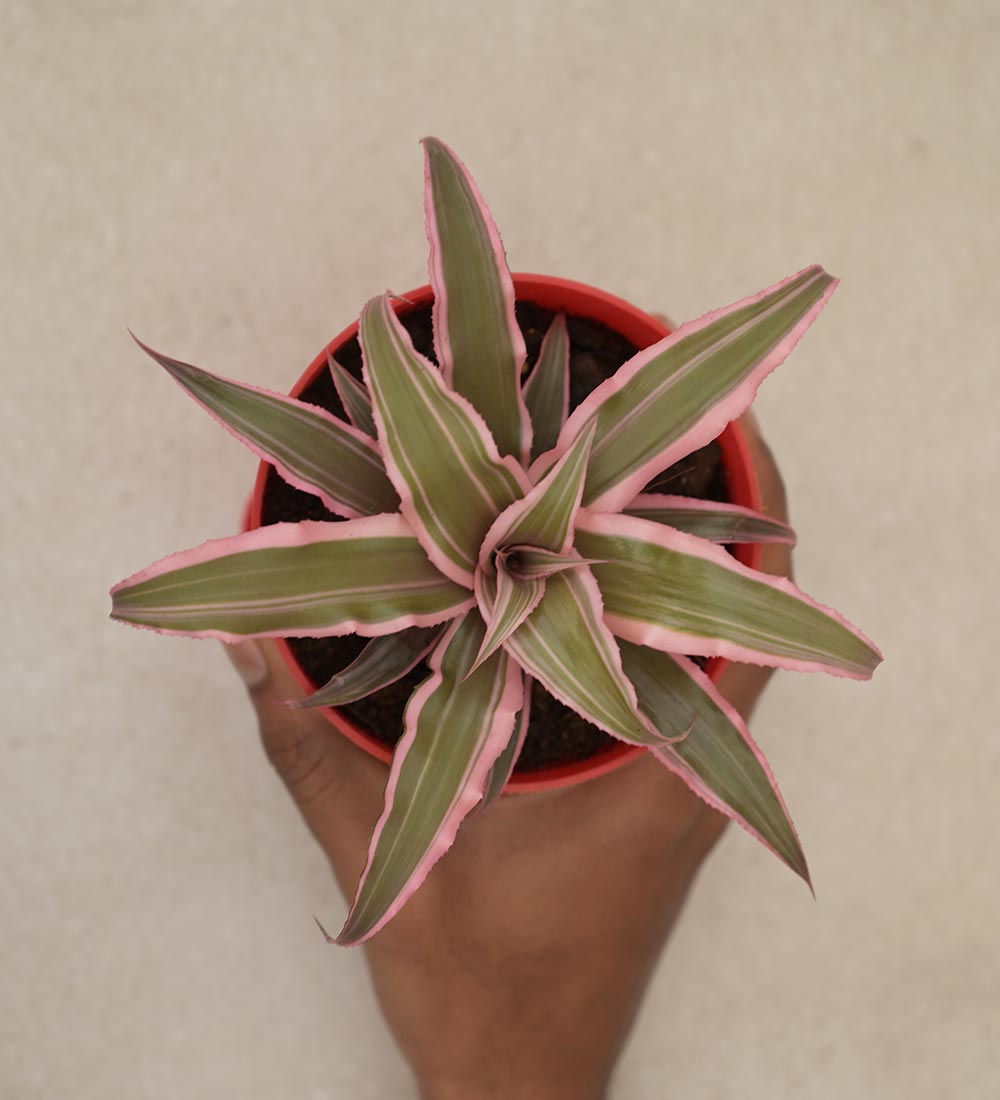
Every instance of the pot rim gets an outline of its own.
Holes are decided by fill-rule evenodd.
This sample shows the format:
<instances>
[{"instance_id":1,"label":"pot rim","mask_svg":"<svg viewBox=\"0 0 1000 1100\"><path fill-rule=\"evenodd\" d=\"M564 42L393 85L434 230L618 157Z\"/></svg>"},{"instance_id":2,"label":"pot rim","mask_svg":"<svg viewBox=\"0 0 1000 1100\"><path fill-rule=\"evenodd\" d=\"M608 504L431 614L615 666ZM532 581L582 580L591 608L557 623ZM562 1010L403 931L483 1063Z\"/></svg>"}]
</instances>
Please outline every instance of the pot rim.
<instances>
[{"instance_id":1,"label":"pot rim","mask_svg":"<svg viewBox=\"0 0 1000 1100\"><path fill-rule=\"evenodd\" d=\"M512 273L517 300L526 299L545 309L559 310L605 324L642 350L674 331L664 322L622 298L587 284L555 276L530 273ZM646 749L619 742L589 759L561 764L511 777L503 794L538 792L570 786L611 772L644 754ZM732 421L718 437L728 477L732 502L759 510L762 502L747 438L738 421ZM392 759L392 749L360 727L335 707L316 709L354 744L387 765ZM327 358L358 333L358 319L335 336L318 354L292 388L289 395L298 397L327 366ZM261 461L242 527L244 531L261 526L264 488L271 464ZM398 314L433 302L433 288L426 284L397 297L393 304ZM314 691L316 687L299 664L285 638L275 638L278 647L303 689ZM735 547L736 560L752 568L759 567L760 545L745 544ZM729 662L718 657L709 659L707 673L716 684Z\"/></svg>"}]
</instances>

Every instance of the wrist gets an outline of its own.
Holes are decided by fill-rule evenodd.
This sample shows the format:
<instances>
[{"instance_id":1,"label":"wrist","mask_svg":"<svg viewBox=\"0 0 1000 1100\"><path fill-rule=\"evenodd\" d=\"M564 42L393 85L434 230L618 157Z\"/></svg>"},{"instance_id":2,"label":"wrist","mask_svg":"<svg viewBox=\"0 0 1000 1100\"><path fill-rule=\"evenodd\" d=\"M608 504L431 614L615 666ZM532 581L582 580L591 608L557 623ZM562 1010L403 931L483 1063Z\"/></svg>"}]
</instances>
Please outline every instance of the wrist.
<instances>
[{"instance_id":1,"label":"wrist","mask_svg":"<svg viewBox=\"0 0 1000 1100\"><path fill-rule=\"evenodd\" d=\"M456 1081L420 1084L420 1100L572 1100L605 1100L606 1094L605 1088L586 1084L580 1085L561 1080L546 1082L498 1082L493 1085L482 1082L460 1082Z\"/></svg>"}]
</instances>

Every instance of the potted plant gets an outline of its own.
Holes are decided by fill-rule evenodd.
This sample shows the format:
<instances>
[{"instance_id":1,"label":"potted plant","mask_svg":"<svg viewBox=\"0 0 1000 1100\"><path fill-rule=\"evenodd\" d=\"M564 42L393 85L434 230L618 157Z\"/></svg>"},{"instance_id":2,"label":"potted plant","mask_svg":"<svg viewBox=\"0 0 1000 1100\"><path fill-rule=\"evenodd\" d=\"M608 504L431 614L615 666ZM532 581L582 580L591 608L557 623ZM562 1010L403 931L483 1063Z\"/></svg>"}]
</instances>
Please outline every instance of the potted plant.
<instances>
[{"instance_id":1,"label":"potted plant","mask_svg":"<svg viewBox=\"0 0 1000 1100\"><path fill-rule=\"evenodd\" d=\"M260 474L246 532L165 558L114 587L112 617L157 631L234 641L249 637L366 638L359 652L306 699L305 706L344 707L417 676L388 774L385 805L340 943L361 943L391 919L450 845L464 816L488 807L508 786L541 691L635 752L651 752L709 803L742 825L808 882L803 851L769 768L741 719L695 659L732 659L867 679L882 658L864 634L784 580L759 573L724 547L793 537L788 529L756 512L752 474L740 461L741 435L731 424L749 405L760 383L786 356L837 286L820 267L810 267L768 289L682 326L674 333L600 292L590 292L589 319L573 315L586 289L537 277L512 278L493 220L468 170L441 141L424 141L431 285L404 300L387 293L366 303L356 327L335 339L289 397L227 380L145 348L198 401L277 472ZM634 352L606 378L578 379L571 411L571 328L632 310ZM715 503L660 491L663 472L718 438L738 499ZM515 313L515 289L551 320L528 373L524 335ZM278 480L307 495L284 514L267 489ZM340 723L354 740L386 755L361 729ZM330 411L312 402L316 385L326 388ZM596 772L622 759L599 759Z\"/></svg>"}]
</instances>

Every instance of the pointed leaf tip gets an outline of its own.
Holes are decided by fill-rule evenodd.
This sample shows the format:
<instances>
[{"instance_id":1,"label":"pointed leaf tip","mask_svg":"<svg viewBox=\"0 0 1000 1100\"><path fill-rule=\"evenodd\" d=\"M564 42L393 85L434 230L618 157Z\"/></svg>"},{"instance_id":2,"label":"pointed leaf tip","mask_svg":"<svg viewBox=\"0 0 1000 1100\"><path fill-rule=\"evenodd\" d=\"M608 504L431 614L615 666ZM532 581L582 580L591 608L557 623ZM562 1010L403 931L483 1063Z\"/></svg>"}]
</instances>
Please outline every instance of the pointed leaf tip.
<instances>
[{"instance_id":1,"label":"pointed leaf tip","mask_svg":"<svg viewBox=\"0 0 1000 1100\"><path fill-rule=\"evenodd\" d=\"M502 455L513 455L523 464L530 454L531 422L519 382L526 353L523 337L514 314L514 287L502 243L491 213L470 172L456 154L439 139L429 138L423 141L425 156L425 210L427 235L430 247L429 270L435 297L432 316L436 354L446 383L468 399L485 419Z\"/></svg>"},{"instance_id":2,"label":"pointed leaf tip","mask_svg":"<svg viewBox=\"0 0 1000 1100\"><path fill-rule=\"evenodd\" d=\"M347 519L396 511L400 500L387 477L378 449L367 435L318 406L249 384L228 379L156 351L133 336L140 348L171 375L177 383L223 427L261 459L272 464L288 484L317 496L332 513Z\"/></svg>"},{"instance_id":3,"label":"pointed leaf tip","mask_svg":"<svg viewBox=\"0 0 1000 1100\"><path fill-rule=\"evenodd\" d=\"M640 706L659 729L666 732L687 727L686 735L652 751L658 760L677 775L709 805L734 820L812 887L805 856L793 823L764 754L755 743L741 716L700 668L691 661L620 640L623 667L636 690Z\"/></svg>"},{"instance_id":4,"label":"pointed leaf tip","mask_svg":"<svg viewBox=\"0 0 1000 1100\"><path fill-rule=\"evenodd\" d=\"M533 435L531 454L532 461L556 446L560 432L568 416L569 402L570 343L565 314L558 313L552 322L544 338L537 361L523 386L524 396L532 423Z\"/></svg>"},{"instance_id":5,"label":"pointed leaf tip","mask_svg":"<svg viewBox=\"0 0 1000 1100\"><path fill-rule=\"evenodd\" d=\"M523 707L523 678L517 665L501 651L469 678L464 675L483 638L483 623L477 614L471 614L455 622L436 648L429 662L433 674L412 695L405 712L405 731L393 757L383 812L376 825L355 899L337 942L345 946L361 943L382 928L421 884L432 866L450 848L462 820L480 800L493 764L509 744L518 712Z\"/></svg>"},{"instance_id":6,"label":"pointed leaf tip","mask_svg":"<svg viewBox=\"0 0 1000 1100\"><path fill-rule=\"evenodd\" d=\"M561 431L559 447L563 448L582 423L596 415L599 425L589 466L583 504L598 511L617 512L626 506L657 473L718 436L725 426L746 410L766 376L782 363L828 301L838 282L816 265L787 278L772 287L681 326L669 336L638 353L588 395L572 413ZM551 457L543 454L537 464L546 469Z\"/></svg>"}]
</instances>

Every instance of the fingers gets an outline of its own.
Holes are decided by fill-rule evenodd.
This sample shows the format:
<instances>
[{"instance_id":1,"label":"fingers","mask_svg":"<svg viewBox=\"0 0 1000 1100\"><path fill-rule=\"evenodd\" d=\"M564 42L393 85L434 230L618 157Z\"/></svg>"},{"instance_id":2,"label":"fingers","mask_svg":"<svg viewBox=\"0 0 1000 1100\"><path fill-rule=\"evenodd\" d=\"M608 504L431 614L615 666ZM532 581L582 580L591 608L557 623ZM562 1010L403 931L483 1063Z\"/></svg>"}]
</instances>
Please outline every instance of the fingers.
<instances>
[{"instance_id":1,"label":"fingers","mask_svg":"<svg viewBox=\"0 0 1000 1100\"><path fill-rule=\"evenodd\" d=\"M785 486L772 451L763 438L757 417L752 411L746 411L739 421L746 435L761 494L762 512L784 523L789 523L788 503ZM773 674L772 668L748 664L732 663L725 670L718 684L719 690L735 707L745 720L749 720L757 703ZM760 546L759 570L764 573L792 578L793 574L791 546L784 543L765 543Z\"/></svg>"},{"instance_id":2,"label":"fingers","mask_svg":"<svg viewBox=\"0 0 1000 1100\"><path fill-rule=\"evenodd\" d=\"M746 435L759 485L763 512L775 519L787 524L789 520L789 510L785 485L772 452L762 435L757 417L752 411L746 411L739 422ZM784 543L766 543L761 545L759 569L769 574L791 578L793 574L791 546Z\"/></svg>"},{"instance_id":3,"label":"fingers","mask_svg":"<svg viewBox=\"0 0 1000 1100\"><path fill-rule=\"evenodd\" d=\"M264 683L268 677L269 671L266 659L258 644L251 640L238 644L232 644L224 645L228 658L250 692Z\"/></svg>"},{"instance_id":4,"label":"fingers","mask_svg":"<svg viewBox=\"0 0 1000 1100\"><path fill-rule=\"evenodd\" d=\"M274 641L264 640L225 645L227 655L246 686L258 718L262 743L268 758L291 795L305 821L325 853L345 894L352 894L364 862L369 836L381 809L387 769L348 740L320 711L291 708L287 702L302 699L305 693Z\"/></svg>"},{"instance_id":5,"label":"fingers","mask_svg":"<svg viewBox=\"0 0 1000 1100\"><path fill-rule=\"evenodd\" d=\"M678 328L678 325L665 314L660 311L651 311L650 315L663 324L673 332Z\"/></svg>"},{"instance_id":6,"label":"fingers","mask_svg":"<svg viewBox=\"0 0 1000 1100\"><path fill-rule=\"evenodd\" d=\"M300 700L305 694L274 642L269 640L249 640L234 644L223 643L224 650L243 681L257 710L292 701Z\"/></svg>"},{"instance_id":7,"label":"fingers","mask_svg":"<svg viewBox=\"0 0 1000 1100\"><path fill-rule=\"evenodd\" d=\"M749 410L738 420L746 435L755 469L756 469L762 498L763 511L770 516L783 522L788 522L788 506L785 486L772 451L762 436L757 415Z\"/></svg>"},{"instance_id":8,"label":"fingers","mask_svg":"<svg viewBox=\"0 0 1000 1100\"><path fill-rule=\"evenodd\" d=\"M227 656L244 683L257 714L262 744L270 761L301 807L329 790L341 773L347 742L320 714L291 708L286 703L303 698L304 693L275 644L269 641L248 640L237 644L224 644Z\"/></svg>"}]
</instances>

